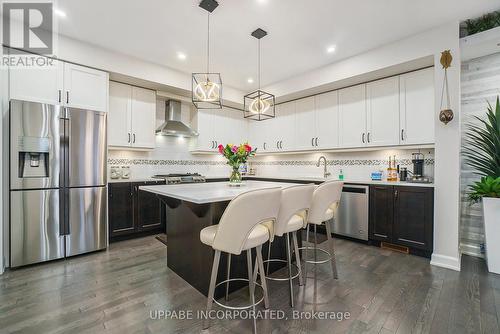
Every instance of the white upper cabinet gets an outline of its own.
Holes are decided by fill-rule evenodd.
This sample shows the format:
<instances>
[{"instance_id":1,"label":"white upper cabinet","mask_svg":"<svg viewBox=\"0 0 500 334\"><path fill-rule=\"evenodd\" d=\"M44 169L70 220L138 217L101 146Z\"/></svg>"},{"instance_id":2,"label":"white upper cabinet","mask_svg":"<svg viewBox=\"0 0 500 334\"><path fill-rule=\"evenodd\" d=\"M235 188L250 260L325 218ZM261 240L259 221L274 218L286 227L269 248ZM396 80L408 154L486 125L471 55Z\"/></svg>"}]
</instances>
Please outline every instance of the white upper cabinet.
<instances>
[{"instance_id":1,"label":"white upper cabinet","mask_svg":"<svg viewBox=\"0 0 500 334\"><path fill-rule=\"evenodd\" d=\"M316 138L314 141L315 148L337 148L339 145L339 118L338 95L338 91L334 91L318 95L315 98L316 113L315 111L316 134Z\"/></svg>"},{"instance_id":2,"label":"white upper cabinet","mask_svg":"<svg viewBox=\"0 0 500 334\"><path fill-rule=\"evenodd\" d=\"M296 118L296 102L288 102L277 106L276 114L275 118L270 120L266 120L267 122L271 121L271 136L272 142L272 146L275 146L278 151L290 151L296 148L295 142L296 136L295 130Z\"/></svg>"},{"instance_id":3,"label":"white upper cabinet","mask_svg":"<svg viewBox=\"0 0 500 334\"><path fill-rule=\"evenodd\" d=\"M393 146L399 144L399 127L400 121L399 98L399 77L391 77L381 80L371 82L366 85L367 128L366 135L366 140L367 146Z\"/></svg>"},{"instance_id":4,"label":"white upper cabinet","mask_svg":"<svg viewBox=\"0 0 500 334\"><path fill-rule=\"evenodd\" d=\"M108 146L130 146L132 138L131 130L131 121L132 117L131 113L132 107L132 86L115 82L110 82L109 93L109 103L108 126Z\"/></svg>"},{"instance_id":5,"label":"white upper cabinet","mask_svg":"<svg viewBox=\"0 0 500 334\"><path fill-rule=\"evenodd\" d=\"M137 87L132 87L131 111L131 120L132 146L138 148L156 148L155 138L156 112L156 92L151 90Z\"/></svg>"},{"instance_id":6,"label":"white upper cabinet","mask_svg":"<svg viewBox=\"0 0 500 334\"><path fill-rule=\"evenodd\" d=\"M309 98L300 99L296 101L296 119L295 126L296 140L295 144L297 150L308 150L313 149L316 147L315 143L317 135L317 125L316 118L315 97L307 97Z\"/></svg>"},{"instance_id":7,"label":"white upper cabinet","mask_svg":"<svg viewBox=\"0 0 500 334\"><path fill-rule=\"evenodd\" d=\"M434 67L421 70L400 75L400 107L401 111L400 124L400 143L404 145L421 144L433 144L435 141L435 134L434 130L436 113L435 110Z\"/></svg>"},{"instance_id":8,"label":"white upper cabinet","mask_svg":"<svg viewBox=\"0 0 500 334\"><path fill-rule=\"evenodd\" d=\"M63 62L52 60L53 65L47 68L28 68L14 66L9 68L10 88L10 99L12 99L50 104L62 104L63 92Z\"/></svg>"},{"instance_id":9,"label":"white upper cabinet","mask_svg":"<svg viewBox=\"0 0 500 334\"><path fill-rule=\"evenodd\" d=\"M13 99L44 103L100 111L108 111L108 73L92 69L86 67L55 60L50 60L53 66L41 68L31 68L9 67L10 99Z\"/></svg>"},{"instance_id":10,"label":"white upper cabinet","mask_svg":"<svg viewBox=\"0 0 500 334\"><path fill-rule=\"evenodd\" d=\"M108 123L108 145L112 147L124 148L147 149L154 149L156 145L155 143L156 107L156 93L151 90L114 82L110 82L110 89Z\"/></svg>"},{"instance_id":11,"label":"white upper cabinet","mask_svg":"<svg viewBox=\"0 0 500 334\"><path fill-rule=\"evenodd\" d=\"M198 109L195 117L197 125L197 131L199 134L196 141L195 151L215 151L215 130L214 125L215 119L214 114L215 110L209 109Z\"/></svg>"},{"instance_id":12,"label":"white upper cabinet","mask_svg":"<svg viewBox=\"0 0 500 334\"><path fill-rule=\"evenodd\" d=\"M362 147L366 146L366 114L365 91L366 85L364 84L339 90L338 94L339 104L339 146L343 148L356 147Z\"/></svg>"},{"instance_id":13,"label":"white upper cabinet","mask_svg":"<svg viewBox=\"0 0 500 334\"><path fill-rule=\"evenodd\" d=\"M249 141L249 130L247 120L243 118L243 113L231 108L225 108L221 109L199 109L196 116L199 135L196 140L196 145L193 151L210 152L217 152L218 145L232 144L237 145Z\"/></svg>"},{"instance_id":14,"label":"white upper cabinet","mask_svg":"<svg viewBox=\"0 0 500 334\"><path fill-rule=\"evenodd\" d=\"M65 105L71 107L101 111L107 111L108 99L108 73L81 66L68 63L64 63L64 95L63 97Z\"/></svg>"}]
</instances>

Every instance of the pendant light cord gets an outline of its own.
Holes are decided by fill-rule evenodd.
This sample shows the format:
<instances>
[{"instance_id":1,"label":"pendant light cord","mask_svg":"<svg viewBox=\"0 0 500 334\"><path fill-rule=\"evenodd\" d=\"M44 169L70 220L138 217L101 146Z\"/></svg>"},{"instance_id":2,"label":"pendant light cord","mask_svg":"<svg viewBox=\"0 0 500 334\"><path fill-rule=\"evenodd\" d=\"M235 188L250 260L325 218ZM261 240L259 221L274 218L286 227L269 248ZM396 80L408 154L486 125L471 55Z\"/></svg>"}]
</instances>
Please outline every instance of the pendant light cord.
<instances>
[{"instance_id":1,"label":"pendant light cord","mask_svg":"<svg viewBox=\"0 0 500 334\"><path fill-rule=\"evenodd\" d=\"M261 41L262 40L258 39L258 89L260 92L261 84ZM259 94L260 96L260 93Z\"/></svg>"},{"instance_id":2,"label":"pendant light cord","mask_svg":"<svg viewBox=\"0 0 500 334\"><path fill-rule=\"evenodd\" d=\"M210 61L210 13L208 13L207 16L207 82L208 80L209 69Z\"/></svg>"}]
</instances>

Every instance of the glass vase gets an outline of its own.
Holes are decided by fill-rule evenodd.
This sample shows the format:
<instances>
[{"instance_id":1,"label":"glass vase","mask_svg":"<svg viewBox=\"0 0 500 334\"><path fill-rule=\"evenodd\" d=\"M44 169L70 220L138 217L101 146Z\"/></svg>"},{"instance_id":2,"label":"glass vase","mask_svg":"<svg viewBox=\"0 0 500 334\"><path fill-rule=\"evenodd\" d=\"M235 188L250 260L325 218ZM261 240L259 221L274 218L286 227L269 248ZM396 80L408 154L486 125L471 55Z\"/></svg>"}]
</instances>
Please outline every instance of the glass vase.
<instances>
[{"instance_id":1,"label":"glass vase","mask_svg":"<svg viewBox=\"0 0 500 334\"><path fill-rule=\"evenodd\" d=\"M242 182L242 178L241 174L239 170L239 166L234 166L233 165L232 170L229 180L230 184L233 185L241 184Z\"/></svg>"}]
</instances>

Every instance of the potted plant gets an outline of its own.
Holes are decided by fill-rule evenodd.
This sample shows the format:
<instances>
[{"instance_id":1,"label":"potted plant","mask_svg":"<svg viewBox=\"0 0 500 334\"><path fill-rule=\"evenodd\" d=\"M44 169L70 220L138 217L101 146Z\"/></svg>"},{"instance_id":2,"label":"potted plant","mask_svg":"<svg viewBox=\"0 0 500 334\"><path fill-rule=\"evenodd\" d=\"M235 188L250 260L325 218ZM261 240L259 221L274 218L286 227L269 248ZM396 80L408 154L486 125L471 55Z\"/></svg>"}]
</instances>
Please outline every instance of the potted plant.
<instances>
[{"instance_id":1,"label":"potted plant","mask_svg":"<svg viewBox=\"0 0 500 334\"><path fill-rule=\"evenodd\" d=\"M249 157L254 156L257 150L252 148L247 142L238 146L232 144L222 145L218 146L219 153L223 155L227 160L227 164L232 167L232 171L229 179L230 185L240 185L242 181L240 170L239 172L240 165L246 163Z\"/></svg>"},{"instance_id":2,"label":"potted plant","mask_svg":"<svg viewBox=\"0 0 500 334\"><path fill-rule=\"evenodd\" d=\"M475 170L475 174L481 176L481 180L469 186L470 191L468 197L472 204L482 201L486 248L486 259L489 272L500 273L500 104L499 97L497 97L495 111L490 104L488 104L486 119L484 119L474 116L481 126L470 125L466 134L466 146L464 152L465 162Z\"/></svg>"}]
</instances>

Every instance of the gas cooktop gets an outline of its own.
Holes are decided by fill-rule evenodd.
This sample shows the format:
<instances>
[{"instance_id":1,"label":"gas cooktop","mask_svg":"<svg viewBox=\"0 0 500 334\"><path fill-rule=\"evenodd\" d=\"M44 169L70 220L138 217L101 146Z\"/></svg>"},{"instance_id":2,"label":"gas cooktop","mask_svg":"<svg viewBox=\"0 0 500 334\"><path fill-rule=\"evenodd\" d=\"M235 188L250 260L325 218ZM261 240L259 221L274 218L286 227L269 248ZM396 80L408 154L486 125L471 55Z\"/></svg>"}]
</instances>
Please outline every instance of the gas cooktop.
<instances>
[{"instance_id":1,"label":"gas cooktop","mask_svg":"<svg viewBox=\"0 0 500 334\"><path fill-rule=\"evenodd\" d=\"M198 173L172 173L168 174L158 174L153 176L153 178L165 179L167 184L171 184L192 183L199 183L206 182L205 177Z\"/></svg>"}]
</instances>

